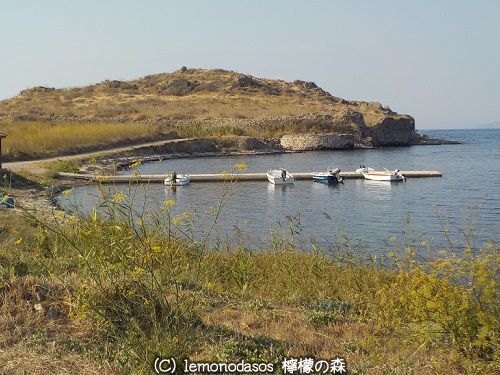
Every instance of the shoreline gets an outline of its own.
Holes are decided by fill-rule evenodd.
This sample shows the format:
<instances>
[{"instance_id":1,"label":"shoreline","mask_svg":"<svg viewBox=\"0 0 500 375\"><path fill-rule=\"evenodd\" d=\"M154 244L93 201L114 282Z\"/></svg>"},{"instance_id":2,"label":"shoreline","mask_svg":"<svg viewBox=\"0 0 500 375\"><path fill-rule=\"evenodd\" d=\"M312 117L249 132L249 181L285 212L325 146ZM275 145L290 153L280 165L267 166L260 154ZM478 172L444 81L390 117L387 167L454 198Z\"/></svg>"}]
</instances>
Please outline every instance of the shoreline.
<instances>
[{"instance_id":1,"label":"shoreline","mask_svg":"<svg viewBox=\"0 0 500 375\"><path fill-rule=\"evenodd\" d=\"M368 149L375 150L396 147L408 147L420 145L429 145L429 143L423 143L400 146L367 147L357 143L352 148L336 150L319 149L315 150L289 150L274 148L225 151L226 150L210 151L192 151L193 145L207 144L207 139L199 138L191 139L171 139L147 144L126 146L110 150L101 149L83 154L75 154L46 159L4 163L2 174L10 173L9 178L14 180L12 186L2 189L11 192L17 202L29 210L49 211L65 211L57 202L57 196L66 190L92 183L87 180L62 178L57 175L57 171L51 172L47 164L63 161L70 161L83 162L77 173L87 173L89 177L112 173L128 169L134 162L149 163L179 159L194 159L210 157L232 157L249 156L326 151L339 151ZM187 152L175 152L151 153L159 148L170 148L178 148ZM38 179L45 180L50 173L55 173L49 184L39 183ZM447 140L442 143L431 143L431 145L450 144ZM227 137L233 139L250 137ZM210 139L210 143L218 141ZM8 168L14 164L15 168ZM444 141L435 139L438 142ZM459 142L450 142L454 144Z\"/></svg>"},{"instance_id":2,"label":"shoreline","mask_svg":"<svg viewBox=\"0 0 500 375\"><path fill-rule=\"evenodd\" d=\"M106 168L98 168L102 171L109 171L109 167L113 165L116 170L124 170L128 168L130 164L135 162L146 163L160 162L164 160L189 159L194 159L210 157L227 157L254 156L278 154L290 154L314 152L356 151L357 150L378 150L392 148L398 148L418 146L447 145L458 144L461 142L434 139L435 143L419 143L397 146L369 147L358 144L351 148L331 149L303 150L269 149L271 150L252 150L230 151L206 152L178 153L169 153L139 156L116 156L108 158L101 158L95 162ZM81 167L85 172L85 167L89 167L89 164L86 164Z\"/></svg>"},{"instance_id":3,"label":"shoreline","mask_svg":"<svg viewBox=\"0 0 500 375\"><path fill-rule=\"evenodd\" d=\"M280 138L262 138L250 136L231 135L207 137L179 138L174 138L169 134L155 140L145 139L141 142L134 141L105 145L87 146L80 149L63 150L59 155L49 153L45 156L34 158L30 157L12 158L4 156L3 161L4 169L17 164L42 162L54 159L84 159L93 155L97 156L109 154L124 153L132 151L139 152L171 144L191 143L196 146L201 142L205 142L205 149L209 142L212 149L217 147L218 151L209 151L209 153L233 156L239 153L245 154L253 152L257 154L314 151L332 151L352 149L382 149L396 147L404 147L424 145L438 145L461 144L457 141L435 138L415 132L413 137L406 143L402 144L398 143L375 146L355 138L350 145L328 147L321 144L312 145L308 148L297 149L285 147L280 144ZM171 154L180 154L179 158L184 156L185 152L167 152L151 156L167 158ZM329 135L329 133L297 133L290 136L297 137L312 135L316 136ZM240 150L228 151L224 150L225 146L221 143L228 141L236 143L228 148L235 148ZM207 153L202 151L187 153L197 156ZM336 136L346 136L345 134L331 135ZM109 159L120 158L115 156Z\"/></svg>"}]
</instances>

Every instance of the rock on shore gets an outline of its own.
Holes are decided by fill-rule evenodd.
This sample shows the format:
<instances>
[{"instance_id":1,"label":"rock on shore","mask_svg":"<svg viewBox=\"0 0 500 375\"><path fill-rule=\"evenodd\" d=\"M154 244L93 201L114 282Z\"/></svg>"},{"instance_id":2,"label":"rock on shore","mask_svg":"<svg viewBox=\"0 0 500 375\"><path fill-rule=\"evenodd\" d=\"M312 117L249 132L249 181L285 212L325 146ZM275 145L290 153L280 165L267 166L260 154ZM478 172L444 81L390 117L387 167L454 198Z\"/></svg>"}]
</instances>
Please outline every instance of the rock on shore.
<instances>
[{"instance_id":1,"label":"rock on shore","mask_svg":"<svg viewBox=\"0 0 500 375\"><path fill-rule=\"evenodd\" d=\"M348 149L354 147L355 139L353 135L345 134L341 135L333 134L298 134L296 135L286 135L282 137L280 141L281 145L284 149L296 151L323 150Z\"/></svg>"}]
</instances>

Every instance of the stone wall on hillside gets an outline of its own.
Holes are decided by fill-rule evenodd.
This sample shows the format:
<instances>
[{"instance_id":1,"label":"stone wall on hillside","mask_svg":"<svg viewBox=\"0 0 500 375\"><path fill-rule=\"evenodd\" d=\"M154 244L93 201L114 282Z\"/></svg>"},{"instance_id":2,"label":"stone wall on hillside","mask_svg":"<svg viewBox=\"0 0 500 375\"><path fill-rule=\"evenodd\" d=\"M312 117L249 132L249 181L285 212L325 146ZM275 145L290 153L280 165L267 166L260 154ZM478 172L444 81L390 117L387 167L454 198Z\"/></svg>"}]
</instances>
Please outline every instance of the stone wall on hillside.
<instances>
[{"instance_id":1,"label":"stone wall on hillside","mask_svg":"<svg viewBox=\"0 0 500 375\"><path fill-rule=\"evenodd\" d=\"M281 138L280 142L282 147L287 150L298 151L323 150L348 149L354 147L355 139L354 135L346 134L324 134L304 134L286 135Z\"/></svg>"}]
</instances>

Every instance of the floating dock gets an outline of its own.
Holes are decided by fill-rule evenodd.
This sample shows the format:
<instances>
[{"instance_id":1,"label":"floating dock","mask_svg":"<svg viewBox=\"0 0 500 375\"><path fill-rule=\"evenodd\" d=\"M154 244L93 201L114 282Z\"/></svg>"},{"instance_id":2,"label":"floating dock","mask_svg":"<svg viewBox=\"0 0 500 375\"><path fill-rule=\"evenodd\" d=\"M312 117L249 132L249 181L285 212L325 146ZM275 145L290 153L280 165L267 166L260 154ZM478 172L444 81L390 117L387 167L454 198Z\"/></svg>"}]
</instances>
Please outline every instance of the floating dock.
<instances>
[{"instance_id":1,"label":"floating dock","mask_svg":"<svg viewBox=\"0 0 500 375\"><path fill-rule=\"evenodd\" d=\"M163 183L165 178L171 174L160 174L150 175L146 174L116 175L102 176L96 175L59 172L58 175L63 178L78 179L96 182L107 183L128 183L132 182L151 183ZM192 177L191 182L213 182L236 181L267 181L267 177L266 173L240 173L236 174L226 173L218 173L214 174L188 174ZM442 177L442 173L438 171L400 171L407 178ZM295 178L295 180L312 180L312 176L311 172L290 172ZM357 173L353 171L339 172L344 179L364 179L363 175Z\"/></svg>"}]
</instances>

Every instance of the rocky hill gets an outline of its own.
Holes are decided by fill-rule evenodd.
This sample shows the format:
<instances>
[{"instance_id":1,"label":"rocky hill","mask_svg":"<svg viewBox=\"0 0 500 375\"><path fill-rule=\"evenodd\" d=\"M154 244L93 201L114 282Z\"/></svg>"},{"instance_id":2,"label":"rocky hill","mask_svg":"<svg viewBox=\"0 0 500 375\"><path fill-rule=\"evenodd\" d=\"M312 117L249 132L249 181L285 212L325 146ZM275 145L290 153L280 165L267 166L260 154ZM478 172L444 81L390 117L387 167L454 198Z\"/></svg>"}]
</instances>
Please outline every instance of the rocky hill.
<instances>
[{"instance_id":1,"label":"rocky hill","mask_svg":"<svg viewBox=\"0 0 500 375\"><path fill-rule=\"evenodd\" d=\"M206 126L227 125L266 130L273 129L280 134L314 133L329 134L352 134L358 143L369 146L406 145L415 142L418 137L415 132L414 120L411 116L398 114L376 102L348 101L335 96L318 87L315 83L298 80L290 82L260 78L221 69L207 70L182 68L174 72L151 75L135 80L128 81L108 80L85 87L58 89L40 86L24 90L16 97L0 102L0 120L28 120L97 122L133 122L167 124L174 126L184 125Z\"/></svg>"}]
</instances>

